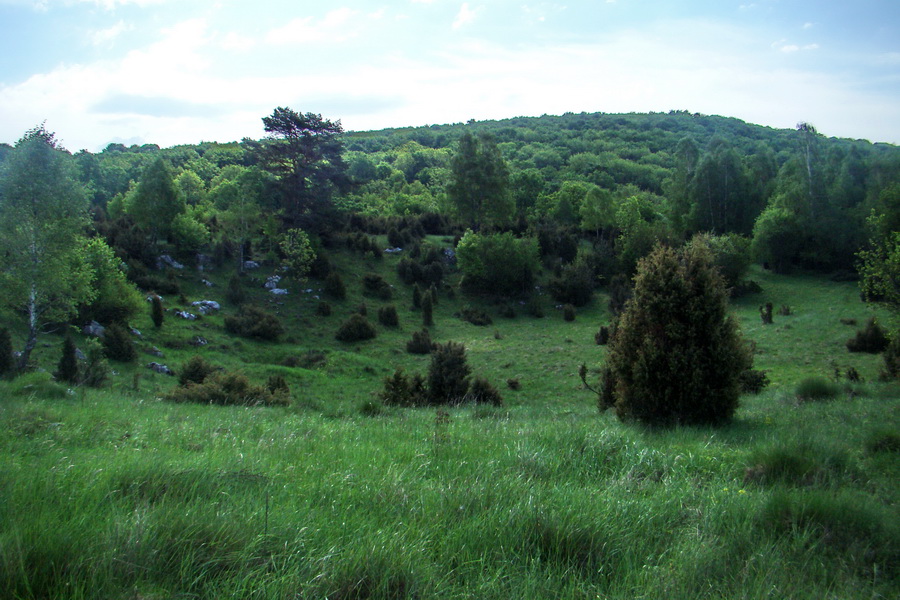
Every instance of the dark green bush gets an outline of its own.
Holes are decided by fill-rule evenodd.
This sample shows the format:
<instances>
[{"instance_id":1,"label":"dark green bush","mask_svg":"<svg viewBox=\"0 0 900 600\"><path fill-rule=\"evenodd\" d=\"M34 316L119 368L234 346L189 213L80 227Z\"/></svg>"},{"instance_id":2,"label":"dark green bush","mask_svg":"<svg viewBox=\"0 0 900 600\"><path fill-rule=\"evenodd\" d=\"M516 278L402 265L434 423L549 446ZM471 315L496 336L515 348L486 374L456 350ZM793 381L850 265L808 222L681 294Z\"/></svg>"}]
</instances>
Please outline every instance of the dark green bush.
<instances>
[{"instance_id":1,"label":"dark green bush","mask_svg":"<svg viewBox=\"0 0 900 600\"><path fill-rule=\"evenodd\" d=\"M846 346L849 351L854 353L860 352L876 354L882 352L889 346L890 342L883 328L878 323L874 317L869 319L864 329L857 331L856 336L846 341Z\"/></svg>"},{"instance_id":2,"label":"dark green bush","mask_svg":"<svg viewBox=\"0 0 900 600\"><path fill-rule=\"evenodd\" d=\"M544 313L543 306L539 296L535 294L535 295L530 296L526 304L526 310L532 317L537 318L544 318Z\"/></svg>"},{"instance_id":3,"label":"dark green bush","mask_svg":"<svg viewBox=\"0 0 900 600\"><path fill-rule=\"evenodd\" d=\"M332 309L330 304L325 301L321 301L317 306L315 314L318 316L327 317L332 314Z\"/></svg>"},{"instance_id":4,"label":"dark green bush","mask_svg":"<svg viewBox=\"0 0 900 600\"><path fill-rule=\"evenodd\" d=\"M900 379L900 330L894 333L891 341L883 355L884 367L882 374L884 379Z\"/></svg>"},{"instance_id":5,"label":"dark green bush","mask_svg":"<svg viewBox=\"0 0 900 600\"><path fill-rule=\"evenodd\" d=\"M486 379L482 377L475 377L472 381L465 399L475 403L484 404L488 404L496 406L503 406L503 398L499 391Z\"/></svg>"},{"instance_id":6,"label":"dark green bush","mask_svg":"<svg viewBox=\"0 0 900 600\"><path fill-rule=\"evenodd\" d=\"M399 317L395 306L392 304L380 308L378 312L378 320L380 324L386 327L399 327Z\"/></svg>"},{"instance_id":7,"label":"dark green bush","mask_svg":"<svg viewBox=\"0 0 900 600\"><path fill-rule=\"evenodd\" d=\"M345 342L352 342L368 340L376 337L376 331L374 326L361 314L353 314L350 318L341 325L335 336L338 341Z\"/></svg>"},{"instance_id":8,"label":"dark green bush","mask_svg":"<svg viewBox=\"0 0 900 600\"><path fill-rule=\"evenodd\" d=\"M739 333L735 319L729 314L728 297L721 275L711 265L707 249L701 245L693 245L679 251L659 246L638 264L633 297L618 322L617 330L610 347L608 363L615 381L615 407L620 418L655 424L714 424L730 421L737 407L740 391L740 375L752 365L751 355Z\"/></svg>"},{"instance_id":9,"label":"dark green bush","mask_svg":"<svg viewBox=\"0 0 900 600\"><path fill-rule=\"evenodd\" d=\"M798 400L802 402L834 399L840 392L840 387L836 384L820 376L814 376L803 379L797 386L795 393Z\"/></svg>"},{"instance_id":10,"label":"dark green bush","mask_svg":"<svg viewBox=\"0 0 900 600\"><path fill-rule=\"evenodd\" d=\"M182 367L178 375L178 381L181 386L186 386L189 384L200 384L204 382L207 377L217 371L217 367L207 361L202 356L196 355L190 358Z\"/></svg>"},{"instance_id":11,"label":"dark green bush","mask_svg":"<svg viewBox=\"0 0 900 600\"><path fill-rule=\"evenodd\" d=\"M105 358L102 344L95 340L88 338L85 342L87 360L86 361L82 376L82 382L91 387L100 387L109 378L110 370L108 363Z\"/></svg>"},{"instance_id":12,"label":"dark green bush","mask_svg":"<svg viewBox=\"0 0 900 600\"><path fill-rule=\"evenodd\" d=\"M366 274L363 278L363 285L365 294L384 300L390 300L392 296L392 291L390 286L380 275L374 274Z\"/></svg>"},{"instance_id":13,"label":"dark green bush","mask_svg":"<svg viewBox=\"0 0 900 600\"><path fill-rule=\"evenodd\" d=\"M421 301L423 326L428 327L434 325L433 316L433 297L430 291L424 293Z\"/></svg>"},{"instance_id":14,"label":"dark green bush","mask_svg":"<svg viewBox=\"0 0 900 600\"><path fill-rule=\"evenodd\" d=\"M0 378L9 376L15 371L15 360L12 347L11 337L8 329L2 328L0 331Z\"/></svg>"},{"instance_id":15,"label":"dark green bush","mask_svg":"<svg viewBox=\"0 0 900 600\"><path fill-rule=\"evenodd\" d=\"M131 338L131 334L119 324L115 323L106 328L102 341L105 355L108 359L123 362L131 362L137 359L137 352Z\"/></svg>"},{"instance_id":16,"label":"dark green bush","mask_svg":"<svg viewBox=\"0 0 900 600\"><path fill-rule=\"evenodd\" d=\"M881 427L869 433L864 442L864 447L868 453L872 454L877 453L900 453L900 431L894 428L886 427Z\"/></svg>"},{"instance_id":17,"label":"dark green bush","mask_svg":"<svg viewBox=\"0 0 900 600\"><path fill-rule=\"evenodd\" d=\"M509 304L504 303L500 307L498 312L501 317L509 319L515 319L516 315L515 309Z\"/></svg>"},{"instance_id":18,"label":"dark green bush","mask_svg":"<svg viewBox=\"0 0 900 600\"><path fill-rule=\"evenodd\" d=\"M429 396L433 404L454 404L463 401L468 390L470 370L466 360L465 349L463 345L451 341L443 345L437 344L431 356L431 361L427 379Z\"/></svg>"},{"instance_id":19,"label":"dark green bush","mask_svg":"<svg viewBox=\"0 0 900 600\"><path fill-rule=\"evenodd\" d=\"M459 268L463 275L461 286L467 292L482 293L494 295L509 295L522 293L530 289L539 266L538 244L535 238L524 238L518 239L510 232L498 234L480 234L468 231L457 246L456 252Z\"/></svg>"},{"instance_id":20,"label":"dark green bush","mask_svg":"<svg viewBox=\"0 0 900 600\"><path fill-rule=\"evenodd\" d=\"M284 406L290 403L289 395L281 392L273 393L264 386L252 385L246 376L239 372L231 372L221 373L217 372L206 377L202 383L192 383L174 388L166 397L169 401L181 403L192 403L222 405L253 406Z\"/></svg>"},{"instance_id":21,"label":"dark green bush","mask_svg":"<svg viewBox=\"0 0 900 600\"><path fill-rule=\"evenodd\" d=\"M477 326L490 326L493 322L490 316L482 310L468 306L462 309L460 313L460 318L465 321Z\"/></svg>"},{"instance_id":22,"label":"dark green bush","mask_svg":"<svg viewBox=\"0 0 900 600\"><path fill-rule=\"evenodd\" d=\"M336 271L332 271L324 280L324 286L323 290L326 295L335 300L344 300L346 297L346 289L342 279Z\"/></svg>"},{"instance_id":23,"label":"dark green bush","mask_svg":"<svg viewBox=\"0 0 900 600\"><path fill-rule=\"evenodd\" d=\"M765 371L754 369L748 369L741 374L740 379L741 392L747 394L759 394L768 386L770 382Z\"/></svg>"},{"instance_id":24,"label":"dark green bush","mask_svg":"<svg viewBox=\"0 0 900 600\"><path fill-rule=\"evenodd\" d=\"M76 353L76 346L71 336L67 333L63 343L61 357L54 376L57 381L75 384L79 382L79 368Z\"/></svg>"},{"instance_id":25,"label":"dark green bush","mask_svg":"<svg viewBox=\"0 0 900 600\"><path fill-rule=\"evenodd\" d=\"M562 312L564 320L568 322L573 322L576 318L576 308L571 304L567 304L563 306Z\"/></svg>"},{"instance_id":26,"label":"dark green bush","mask_svg":"<svg viewBox=\"0 0 900 600\"><path fill-rule=\"evenodd\" d=\"M150 296L151 310L151 320L156 328L161 328L164 321L164 312L161 299L157 294L153 294Z\"/></svg>"},{"instance_id":27,"label":"dark green bush","mask_svg":"<svg viewBox=\"0 0 900 600\"><path fill-rule=\"evenodd\" d=\"M593 272L584 261L577 261L562 268L560 275L551 279L548 287L551 295L558 302L570 304L578 307L586 305L592 298L595 285Z\"/></svg>"},{"instance_id":28,"label":"dark green bush","mask_svg":"<svg viewBox=\"0 0 900 600\"><path fill-rule=\"evenodd\" d=\"M610 327L606 326L601 326L600 330L595 334L595 341L597 345L603 346L608 344L611 338L611 334Z\"/></svg>"},{"instance_id":29,"label":"dark green bush","mask_svg":"<svg viewBox=\"0 0 900 600\"><path fill-rule=\"evenodd\" d=\"M407 341L406 347L407 353L418 354L429 354L433 349L433 344L431 340L429 331L425 328L420 331L413 332L411 340Z\"/></svg>"},{"instance_id":30,"label":"dark green bush","mask_svg":"<svg viewBox=\"0 0 900 600\"><path fill-rule=\"evenodd\" d=\"M271 313L253 305L243 305L236 316L225 317L224 322L225 330L230 333L244 337L253 338L270 341L275 341L283 334L284 329L277 317Z\"/></svg>"},{"instance_id":31,"label":"dark green bush","mask_svg":"<svg viewBox=\"0 0 900 600\"><path fill-rule=\"evenodd\" d=\"M378 396L385 405L407 407L423 406L428 404L428 395L426 391L424 379L419 375L407 376L402 369L396 371L393 375L384 379L384 387Z\"/></svg>"},{"instance_id":32,"label":"dark green bush","mask_svg":"<svg viewBox=\"0 0 900 600\"><path fill-rule=\"evenodd\" d=\"M418 284L414 284L412 300L413 309L420 309L422 306L422 294L421 289Z\"/></svg>"},{"instance_id":33,"label":"dark green bush","mask_svg":"<svg viewBox=\"0 0 900 600\"><path fill-rule=\"evenodd\" d=\"M232 304L236 306L242 305L246 300L246 294L240 277L236 272L229 280L226 292L226 299Z\"/></svg>"},{"instance_id":34,"label":"dark green bush","mask_svg":"<svg viewBox=\"0 0 900 600\"><path fill-rule=\"evenodd\" d=\"M616 274L611 278L608 288L609 298L608 307L613 316L618 316L623 312L628 301L633 296L633 289L627 276L620 274Z\"/></svg>"}]
</instances>

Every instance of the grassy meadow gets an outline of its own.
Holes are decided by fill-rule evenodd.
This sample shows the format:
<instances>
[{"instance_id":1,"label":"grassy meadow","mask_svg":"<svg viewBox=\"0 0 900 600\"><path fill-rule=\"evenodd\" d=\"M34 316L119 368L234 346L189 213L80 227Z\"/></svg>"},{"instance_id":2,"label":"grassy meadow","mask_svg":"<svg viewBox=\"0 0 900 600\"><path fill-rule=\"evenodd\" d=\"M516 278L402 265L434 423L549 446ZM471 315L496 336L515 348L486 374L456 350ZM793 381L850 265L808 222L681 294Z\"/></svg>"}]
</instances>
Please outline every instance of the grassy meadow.
<instances>
[{"instance_id":1,"label":"grassy meadow","mask_svg":"<svg viewBox=\"0 0 900 600\"><path fill-rule=\"evenodd\" d=\"M568 323L547 295L540 320L516 305L514 318L499 317L497 306L441 292L431 339L464 343L474 374L485 376L504 393L504 407L464 406L445 410L384 408L376 399L383 378L398 368L425 374L430 359L404 352L406 340L421 327L421 314L410 310L412 290L395 276L396 255L379 260L338 252L332 257L349 291L327 317L315 316L321 282L285 283L291 294L275 299L262 289L263 272L247 292L279 317L287 330L278 343L253 342L224 332L222 313L188 322L167 313L162 329L154 329L148 311L133 323L142 333L137 364L111 363L117 373L102 389L70 389L51 380L62 338L48 335L35 356L44 369L0 385L0 597L13 599L350 598L895 598L900 590L900 516L896 496L900 472L900 385L877 382L881 357L848 353L843 343L876 312L859 301L857 285L816 276L751 273L764 290L733 303L745 335L755 343L755 367L766 370L772 383L761 395L744 397L734 423L724 428L649 429L620 423L613 413L598 413L595 396L584 390L577 374L582 361L595 372L605 357L593 334L610 319L602 291ZM193 354L258 382L280 374L292 388L290 407L255 408L176 404L163 399L177 381L144 368L152 360L177 369ZM334 331L364 301L372 323L380 305L395 303L400 315L399 329L380 327L377 339L347 345L334 340ZM184 298L165 298L167 310L201 299L219 300L226 315L235 311L223 301L229 273L186 271L178 274ZM390 302L362 296L362 275L378 272L395 287ZM794 390L810 375L830 381L828 399L801 403ZM469 302L491 313L494 324L480 328L453 316ZM775 323L762 326L757 308L766 301L776 306ZM863 382L835 381L834 372L857 369ZM199 283L204 276L218 284L210 289ZM163 358L144 353L156 346ZM191 346L198 335L209 344ZM788 304L792 315L776 314Z\"/></svg>"}]
</instances>

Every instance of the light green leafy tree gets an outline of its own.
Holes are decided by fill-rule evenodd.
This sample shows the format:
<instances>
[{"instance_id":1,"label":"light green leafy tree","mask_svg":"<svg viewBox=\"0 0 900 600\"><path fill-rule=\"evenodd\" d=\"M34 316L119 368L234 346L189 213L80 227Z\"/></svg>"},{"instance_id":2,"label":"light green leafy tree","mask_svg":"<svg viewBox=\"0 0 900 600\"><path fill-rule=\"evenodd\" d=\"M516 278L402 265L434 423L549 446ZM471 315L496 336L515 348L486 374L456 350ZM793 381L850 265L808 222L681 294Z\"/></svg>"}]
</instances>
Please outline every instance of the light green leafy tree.
<instances>
[{"instance_id":1,"label":"light green leafy tree","mask_svg":"<svg viewBox=\"0 0 900 600\"><path fill-rule=\"evenodd\" d=\"M447 194L458 216L477 231L484 225L493 223L497 224L509 221L515 210L514 200L509 192L509 170L495 142L489 137L476 137L466 132L460 139L458 149L451 161L452 178L447 188Z\"/></svg>"},{"instance_id":2,"label":"light green leafy tree","mask_svg":"<svg viewBox=\"0 0 900 600\"><path fill-rule=\"evenodd\" d=\"M283 257L282 264L287 267L291 275L298 280L303 280L308 272L316 256L316 252L312 247L308 234L301 229L294 228L288 230L282 237L279 244Z\"/></svg>"},{"instance_id":3,"label":"light green leafy tree","mask_svg":"<svg viewBox=\"0 0 900 600\"><path fill-rule=\"evenodd\" d=\"M75 168L71 155L60 147L53 133L47 131L42 125L26 132L7 157L0 172L0 248L4 258L0 266L0 299L4 307L25 316L27 327L26 341L18 362L18 369L25 368L41 331L49 324L63 322L73 316L78 305L90 302L95 293L91 286L92 274L84 259L85 240L83 232L88 223L87 202L82 186L77 182Z\"/></svg>"}]
</instances>

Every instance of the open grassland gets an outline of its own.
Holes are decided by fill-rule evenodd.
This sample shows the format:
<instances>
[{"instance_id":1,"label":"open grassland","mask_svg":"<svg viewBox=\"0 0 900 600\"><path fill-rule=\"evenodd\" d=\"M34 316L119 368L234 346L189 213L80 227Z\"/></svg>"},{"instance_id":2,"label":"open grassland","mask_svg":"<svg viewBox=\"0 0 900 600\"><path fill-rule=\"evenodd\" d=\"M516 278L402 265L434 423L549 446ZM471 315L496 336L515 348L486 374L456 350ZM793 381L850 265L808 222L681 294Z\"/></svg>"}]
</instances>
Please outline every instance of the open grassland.
<instances>
[{"instance_id":1,"label":"open grassland","mask_svg":"<svg viewBox=\"0 0 900 600\"><path fill-rule=\"evenodd\" d=\"M0 385L0 597L7 598L765 598L894 598L900 588L900 516L896 500L900 469L900 388L875 382L881 358L847 353L843 343L856 332L840 319L864 323L871 310L859 302L855 285L813 277L753 273L765 291L734 303L744 331L756 344L756 367L768 370L773 386L759 396L746 396L732 426L655 430L620 424L612 413L600 414L576 375L581 362L597 368L605 355L592 336L609 319L602 293L569 324L546 297L545 318L536 320L517 305L515 319L499 318L496 307L475 302L494 317L493 326L476 327L452 316L470 299L440 297L432 339L464 342L473 369L503 389L506 406L442 409L387 409L374 401L382 379L397 367L424 373L429 358L405 353L405 342L421 325L421 314L410 311L411 293L394 275L395 257L380 261L337 255L349 294L328 317L315 317L316 291L275 301L254 290L288 328L279 344L248 341L223 332L221 315L187 323L168 314L160 331L144 315L142 349L157 346L166 357L140 356L178 368L193 353L259 381L278 373L290 383L293 403L286 408L243 408L173 404L160 399L176 382L139 366L114 364L119 373L104 390L66 389L38 372ZM400 330L380 327L377 340L346 345L332 339L337 326L365 299L371 321L384 301L362 297L360 279L368 271L380 273L395 286L393 302L401 316ZM809 375L831 376L835 368L859 370L863 384L840 383L831 399L798 403L795 384ZM181 276L186 300L217 299L225 283L206 290L193 274ZM794 311L762 326L756 308L766 300ZM58 339L38 357L50 370L58 356ZM287 367L291 356L305 361L311 351L325 358ZM210 343L197 349L187 342L199 334ZM520 381L519 392L505 388L510 378Z\"/></svg>"}]
</instances>

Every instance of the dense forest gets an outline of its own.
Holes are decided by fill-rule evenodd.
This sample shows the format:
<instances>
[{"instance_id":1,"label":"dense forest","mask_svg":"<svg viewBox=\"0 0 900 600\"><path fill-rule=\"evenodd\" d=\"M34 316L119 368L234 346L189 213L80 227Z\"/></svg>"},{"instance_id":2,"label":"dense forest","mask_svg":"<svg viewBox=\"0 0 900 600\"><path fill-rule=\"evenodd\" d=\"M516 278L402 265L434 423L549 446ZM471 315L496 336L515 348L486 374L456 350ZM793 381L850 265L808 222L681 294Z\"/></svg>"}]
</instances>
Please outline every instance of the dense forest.
<instances>
[{"instance_id":1,"label":"dense forest","mask_svg":"<svg viewBox=\"0 0 900 600\"><path fill-rule=\"evenodd\" d=\"M185 263L233 261L239 272L248 259L284 265L298 278L327 271L327 246L357 234L387 234L390 245L403 247L429 234L464 235L459 249L464 288L510 295L527 293L536 259L555 267L559 300L584 302L593 288L629 279L641 258L660 242L677 247L699 233L705 233L730 286L739 294L747 267L754 260L779 273L802 268L853 278L867 256L883 268L900 215L900 150L890 145L824 137L804 122L794 130L774 130L733 119L678 111L665 114L574 114L366 132L344 132L339 121L279 108L263 119L266 138L230 143L203 143L166 148L111 144L99 153L65 151L43 126L30 130L17 145L0 147L3 174L3 231L8 280L5 306L29 314L29 348L42 324L72 317L104 323L125 319L137 309L137 294L122 275L142 289L161 292L167 288L157 270L160 255ZM871 295L876 299L892 293L892 278L872 276ZM47 198L41 210L29 210L24 197ZM34 270L31 252L43 253L44 271ZM67 273L65 286L48 284L62 269ZM22 233L23 219L30 220L32 239ZM40 235L54 244L33 244Z\"/></svg>"}]
</instances>

